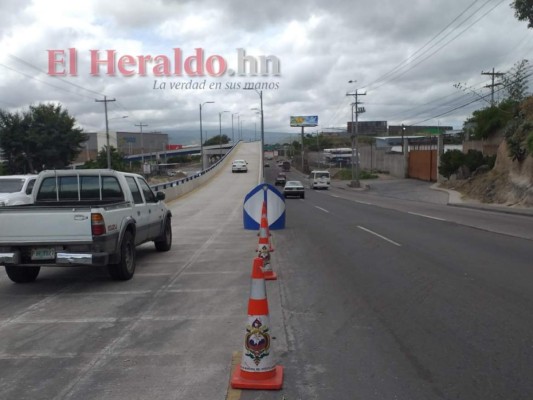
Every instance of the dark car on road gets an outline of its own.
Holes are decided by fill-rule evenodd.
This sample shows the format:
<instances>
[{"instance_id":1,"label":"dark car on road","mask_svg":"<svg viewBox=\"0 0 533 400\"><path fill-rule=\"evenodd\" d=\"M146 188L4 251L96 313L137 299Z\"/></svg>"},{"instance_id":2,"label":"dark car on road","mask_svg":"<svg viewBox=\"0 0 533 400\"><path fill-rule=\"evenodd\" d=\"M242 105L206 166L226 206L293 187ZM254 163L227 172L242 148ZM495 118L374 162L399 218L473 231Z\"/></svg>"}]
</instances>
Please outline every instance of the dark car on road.
<instances>
[{"instance_id":1,"label":"dark car on road","mask_svg":"<svg viewBox=\"0 0 533 400\"><path fill-rule=\"evenodd\" d=\"M287 180L286 175L285 173L279 173L276 178L275 181L275 185L278 186L276 185L284 186Z\"/></svg>"}]
</instances>

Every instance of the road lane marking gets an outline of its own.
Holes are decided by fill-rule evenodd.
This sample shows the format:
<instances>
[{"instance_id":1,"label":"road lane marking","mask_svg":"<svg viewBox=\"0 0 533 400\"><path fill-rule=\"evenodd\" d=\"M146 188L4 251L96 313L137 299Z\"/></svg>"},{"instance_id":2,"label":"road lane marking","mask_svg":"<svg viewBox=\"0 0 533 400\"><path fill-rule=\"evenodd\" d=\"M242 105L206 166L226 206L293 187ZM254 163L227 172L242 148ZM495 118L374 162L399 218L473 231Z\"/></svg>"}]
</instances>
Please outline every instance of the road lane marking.
<instances>
[{"instance_id":1,"label":"road lane marking","mask_svg":"<svg viewBox=\"0 0 533 400\"><path fill-rule=\"evenodd\" d=\"M340 196L334 195L329 195L332 197L337 198L342 198Z\"/></svg>"},{"instance_id":2,"label":"road lane marking","mask_svg":"<svg viewBox=\"0 0 533 400\"><path fill-rule=\"evenodd\" d=\"M319 209L324 212L327 213L329 213L329 211L325 209L318 206L315 206L315 208Z\"/></svg>"},{"instance_id":3,"label":"road lane marking","mask_svg":"<svg viewBox=\"0 0 533 400\"><path fill-rule=\"evenodd\" d=\"M376 236L388 242L400 247L402 245L388 238L361 226L356 226L360 229Z\"/></svg>"},{"instance_id":4,"label":"road lane marking","mask_svg":"<svg viewBox=\"0 0 533 400\"><path fill-rule=\"evenodd\" d=\"M413 212L408 212L408 214L410 214L423 217L432 219L442 221L447 221L444 219L427 215Z\"/></svg>"},{"instance_id":5,"label":"road lane marking","mask_svg":"<svg viewBox=\"0 0 533 400\"><path fill-rule=\"evenodd\" d=\"M374 205L371 203L362 201L354 200L354 202L361 204L370 205Z\"/></svg>"}]
</instances>

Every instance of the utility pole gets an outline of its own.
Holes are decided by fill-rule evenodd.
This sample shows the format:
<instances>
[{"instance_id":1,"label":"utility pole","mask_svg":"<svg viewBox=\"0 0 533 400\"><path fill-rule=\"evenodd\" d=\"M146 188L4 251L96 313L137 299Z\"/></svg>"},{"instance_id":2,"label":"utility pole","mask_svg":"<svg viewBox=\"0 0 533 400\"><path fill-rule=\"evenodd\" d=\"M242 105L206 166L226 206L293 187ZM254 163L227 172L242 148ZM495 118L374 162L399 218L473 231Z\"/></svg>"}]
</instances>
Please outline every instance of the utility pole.
<instances>
[{"instance_id":1,"label":"utility pole","mask_svg":"<svg viewBox=\"0 0 533 400\"><path fill-rule=\"evenodd\" d=\"M144 150L143 131L143 127L147 127L148 125L141 122L140 124L137 124L133 125L136 126L140 127L141 141L141 153L143 169L144 169Z\"/></svg>"},{"instance_id":2,"label":"utility pole","mask_svg":"<svg viewBox=\"0 0 533 400\"><path fill-rule=\"evenodd\" d=\"M106 133L107 158L107 168L111 170L111 161L110 146L109 129L108 124L108 120L107 103L116 101L116 99L107 99L107 96L104 96L104 100L100 100L96 99L95 102L104 102L105 113Z\"/></svg>"},{"instance_id":3,"label":"utility pole","mask_svg":"<svg viewBox=\"0 0 533 400\"><path fill-rule=\"evenodd\" d=\"M491 75L492 81L493 82L489 85L484 86L491 89L491 107L494 107L495 104L494 99L494 88L497 86L501 85L503 83L495 83L495 77L499 77L504 75L504 73L499 72L495 72L493 67L492 72L481 72L482 75Z\"/></svg>"},{"instance_id":4,"label":"utility pole","mask_svg":"<svg viewBox=\"0 0 533 400\"><path fill-rule=\"evenodd\" d=\"M347 93L346 96L354 96L354 103L352 103L351 108L352 116L351 114L352 122L351 128L352 138L352 180L349 185L351 187L358 188L360 187L359 176L359 160L358 137L358 117L359 113L364 113L365 111L364 107L358 107L358 105L363 103L358 101L358 96L365 95L367 93L359 93L357 88L353 93ZM355 115L355 133L354 130L354 113ZM349 83L354 83L357 81L349 81Z\"/></svg>"}]
</instances>

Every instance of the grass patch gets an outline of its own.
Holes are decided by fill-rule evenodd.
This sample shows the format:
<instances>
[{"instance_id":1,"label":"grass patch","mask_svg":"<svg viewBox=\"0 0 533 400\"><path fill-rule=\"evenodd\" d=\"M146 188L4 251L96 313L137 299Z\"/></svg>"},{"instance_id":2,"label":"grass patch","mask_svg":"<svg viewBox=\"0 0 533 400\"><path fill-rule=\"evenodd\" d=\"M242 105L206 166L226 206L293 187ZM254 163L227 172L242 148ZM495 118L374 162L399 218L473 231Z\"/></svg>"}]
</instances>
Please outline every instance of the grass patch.
<instances>
[{"instance_id":1,"label":"grass patch","mask_svg":"<svg viewBox=\"0 0 533 400\"><path fill-rule=\"evenodd\" d=\"M352 178L352 170L347 168L338 171L333 177L334 179L345 180L351 180ZM360 170L359 173L359 179L363 180L366 179L377 179L378 175L374 174L367 170Z\"/></svg>"}]
</instances>

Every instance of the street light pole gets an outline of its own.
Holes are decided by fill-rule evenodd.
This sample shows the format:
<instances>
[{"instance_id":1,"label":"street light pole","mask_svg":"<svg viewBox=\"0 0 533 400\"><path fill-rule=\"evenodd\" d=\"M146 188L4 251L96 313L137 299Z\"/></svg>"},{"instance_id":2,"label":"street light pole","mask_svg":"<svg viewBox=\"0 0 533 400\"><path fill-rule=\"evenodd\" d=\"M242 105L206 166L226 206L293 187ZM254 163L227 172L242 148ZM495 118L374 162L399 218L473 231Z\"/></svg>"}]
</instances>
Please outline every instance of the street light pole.
<instances>
[{"instance_id":1,"label":"street light pole","mask_svg":"<svg viewBox=\"0 0 533 400\"><path fill-rule=\"evenodd\" d=\"M226 110L224 111L219 112L219 153L221 156L222 148L222 139L221 122L221 115L224 113L228 113L231 111Z\"/></svg>"},{"instance_id":2,"label":"street light pole","mask_svg":"<svg viewBox=\"0 0 533 400\"><path fill-rule=\"evenodd\" d=\"M235 144L234 137L234 115L239 115L239 113L232 113L232 142L233 146Z\"/></svg>"},{"instance_id":3,"label":"street light pole","mask_svg":"<svg viewBox=\"0 0 533 400\"><path fill-rule=\"evenodd\" d=\"M203 139L202 120L202 109L203 105L207 104L214 103L214 101L206 101L208 102L200 103L199 105L200 125L200 147L201 165L201 169L203 172L204 168L204 164L203 149Z\"/></svg>"},{"instance_id":4,"label":"street light pole","mask_svg":"<svg viewBox=\"0 0 533 400\"><path fill-rule=\"evenodd\" d=\"M262 90L260 91L256 91L258 90L254 89L259 96L260 98L260 103L261 125L261 150L260 154L261 166L261 174L263 183L265 181L264 170L264 163L263 159L264 153L264 122L263 101L263 94ZM253 88L250 88L246 90L250 90Z\"/></svg>"}]
</instances>

